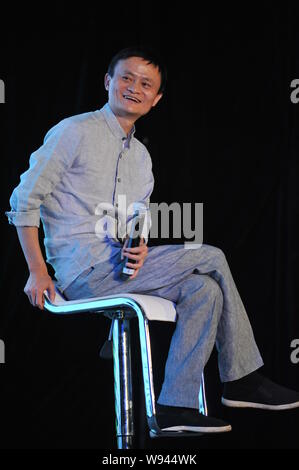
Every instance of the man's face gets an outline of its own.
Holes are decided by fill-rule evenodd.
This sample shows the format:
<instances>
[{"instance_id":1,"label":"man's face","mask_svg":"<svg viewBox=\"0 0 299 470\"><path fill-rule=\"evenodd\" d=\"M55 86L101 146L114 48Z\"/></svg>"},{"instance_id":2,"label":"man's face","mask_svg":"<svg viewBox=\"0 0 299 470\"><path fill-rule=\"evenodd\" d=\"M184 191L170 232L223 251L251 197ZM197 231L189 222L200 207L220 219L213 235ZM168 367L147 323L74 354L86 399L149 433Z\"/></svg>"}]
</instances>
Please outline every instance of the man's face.
<instances>
[{"instance_id":1,"label":"man's face","mask_svg":"<svg viewBox=\"0 0 299 470\"><path fill-rule=\"evenodd\" d=\"M158 68L152 64L148 64L146 60L138 57L131 57L120 61L116 64L113 77L107 74L105 76L105 87L109 95L109 104L113 112L117 115L124 117L130 117L136 120L140 117L148 113L152 107L156 105L162 96L162 94L158 93L161 82L161 77Z\"/></svg>"}]
</instances>

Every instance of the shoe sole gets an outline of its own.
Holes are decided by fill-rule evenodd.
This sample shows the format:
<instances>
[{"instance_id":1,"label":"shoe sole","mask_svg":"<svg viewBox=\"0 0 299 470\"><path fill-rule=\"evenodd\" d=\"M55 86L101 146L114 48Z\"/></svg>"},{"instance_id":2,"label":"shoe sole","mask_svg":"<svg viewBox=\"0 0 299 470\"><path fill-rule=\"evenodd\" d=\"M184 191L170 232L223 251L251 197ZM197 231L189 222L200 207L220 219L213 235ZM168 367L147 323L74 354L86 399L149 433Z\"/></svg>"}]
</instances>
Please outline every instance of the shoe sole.
<instances>
[{"instance_id":1,"label":"shoe sole","mask_svg":"<svg viewBox=\"0 0 299 470\"><path fill-rule=\"evenodd\" d=\"M183 432L185 431L203 433L219 433L228 432L232 430L232 429L231 425L224 426L218 427L208 427L194 426L184 425L180 425L178 426L173 426L165 428L161 428L162 433L163 432L170 431Z\"/></svg>"},{"instance_id":2,"label":"shoe sole","mask_svg":"<svg viewBox=\"0 0 299 470\"><path fill-rule=\"evenodd\" d=\"M238 401L226 399L222 397L221 400L222 404L228 407L241 408L254 408L258 409L278 411L292 409L299 407L299 402L295 402L290 404L280 405L269 405L256 403L252 402Z\"/></svg>"}]
</instances>

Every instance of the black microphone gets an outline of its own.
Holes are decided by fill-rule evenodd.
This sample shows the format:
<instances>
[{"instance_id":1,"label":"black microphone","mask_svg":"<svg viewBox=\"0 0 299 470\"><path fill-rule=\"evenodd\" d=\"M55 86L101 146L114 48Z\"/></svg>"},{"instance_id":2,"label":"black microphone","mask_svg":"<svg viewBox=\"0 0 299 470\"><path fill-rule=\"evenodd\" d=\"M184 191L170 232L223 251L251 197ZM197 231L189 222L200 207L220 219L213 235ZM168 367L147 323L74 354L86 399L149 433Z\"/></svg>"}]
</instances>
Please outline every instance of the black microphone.
<instances>
[{"instance_id":1,"label":"black microphone","mask_svg":"<svg viewBox=\"0 0 299 470\"><path fill-rule=\"evenodd\" d=\"M134 214L131 227L130 234L127 244L126 248L131 248L138 247L140 244L141 236L145 219L145 213L137 210ZM135 261L137 260L129 259L129 255L124 257L123 263L123 267L120 275L121 279L126 280L132 275L134 274L135 270L126 266L126 263L129 262L133 264L137 262Z\"/></svg>"}]
</instances>

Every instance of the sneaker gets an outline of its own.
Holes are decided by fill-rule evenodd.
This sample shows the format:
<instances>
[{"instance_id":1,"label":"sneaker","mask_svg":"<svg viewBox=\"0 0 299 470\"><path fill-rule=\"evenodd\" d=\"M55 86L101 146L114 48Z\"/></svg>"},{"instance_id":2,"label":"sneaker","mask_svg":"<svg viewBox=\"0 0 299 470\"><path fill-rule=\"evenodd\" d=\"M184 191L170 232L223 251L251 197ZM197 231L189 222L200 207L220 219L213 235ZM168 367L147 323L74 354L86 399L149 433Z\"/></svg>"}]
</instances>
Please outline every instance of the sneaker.
<instances>
[{"instance_id":1,"label":"sneaker","mask_svg":"<svg viewBox=\"0 0 299 470\"><path fill-rule=\"evenodd\" d=\"M250 386L236 387L231 386L229 382L225 383L223 395L221 400L222 404L229 407L244 408L255 408L267 410L286 410L299 407L299 393L279 385L264 377L260 376L261 378L259 385L255 387Z\"/></svg>"},{"instance_id":2,"label":"sneaker","mask_svg":"<svg viewBox=\"0 0 299 470\"><path fill-rule=\"evenodd\" d=\"M177 431L179 432L186 431L202 433L219 433L231 431L231 425L219 419L209 417L199 413L198 409L179 407L175 407L156 404L156 419L158 425L162 431Z\"/></svg>"}]
</instances>

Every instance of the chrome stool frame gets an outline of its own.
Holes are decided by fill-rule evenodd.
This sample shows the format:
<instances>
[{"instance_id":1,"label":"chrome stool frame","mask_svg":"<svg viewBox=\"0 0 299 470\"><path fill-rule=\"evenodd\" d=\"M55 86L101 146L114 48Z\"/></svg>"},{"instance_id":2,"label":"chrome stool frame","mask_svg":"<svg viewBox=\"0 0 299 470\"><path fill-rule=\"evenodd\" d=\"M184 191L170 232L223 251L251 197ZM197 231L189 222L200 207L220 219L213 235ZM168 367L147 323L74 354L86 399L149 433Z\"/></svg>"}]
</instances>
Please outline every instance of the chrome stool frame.
<instances>
[{"instance_id":1,"label":"chrome stool frame","mask_svg":"<svg viewBox=\"0 0 299 470\"><path fill-rule=\"evenodd\" d=\"M154 320L176 322L175 304L165 299L158 297L140 294L120 294L112 296L71 301L66 300L56 289L56 297L53 304L45 291L45 309L51 313L58 314L94 313L101 314L113 320L112 332L113 336L114 393L115 398L116 431L117 445L118 449L133 449L134 426L133 407L132 384L131 352L130 341L130 320L137 316L138 322L141 356L147 420L151 438L166 437L198 436L202 433L186 432L178 432L162 431L159 427L156 420L156 413L151 348L149 329L149 321ZM202 414L207 415L207 405L205 392L204 375L203 373L199 394L199 409Z\"/></svg>"}]
</instances>

